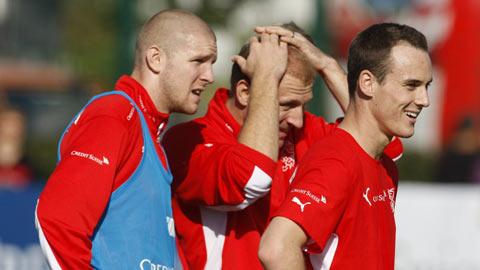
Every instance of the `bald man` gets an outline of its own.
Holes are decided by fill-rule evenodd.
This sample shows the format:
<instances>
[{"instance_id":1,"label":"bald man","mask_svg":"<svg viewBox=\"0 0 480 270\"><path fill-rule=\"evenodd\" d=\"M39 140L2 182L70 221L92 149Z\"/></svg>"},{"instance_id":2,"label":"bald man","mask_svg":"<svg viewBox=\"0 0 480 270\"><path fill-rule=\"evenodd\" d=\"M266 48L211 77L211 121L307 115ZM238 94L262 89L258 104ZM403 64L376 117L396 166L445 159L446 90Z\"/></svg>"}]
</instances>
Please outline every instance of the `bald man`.
<instances>
[{"instance_id":1,"label":"bald man","mask_svg":"<svg viewBox=\"0 0 480 270\"><path fill-rule=\"evenodd\" d=\"M42 249L52 269L174 269L176 255L174 225L172 216L170 186L172 177L167 165L165 154L159 143L159 137L167 124L169 113L176 112L192 114L197 110L201 94L207 85L213 82L212 66L216 59L217 52L215 35L206 23L198 17L185 11L167 10L158 13L147 21L138 35L135 54L135 64L131 76L124 75L118 81L114 91L104 93L93 98L68 126L59 143L57 165L39 199L36 214L36 221Z\"/></svg>"}]
</instances>

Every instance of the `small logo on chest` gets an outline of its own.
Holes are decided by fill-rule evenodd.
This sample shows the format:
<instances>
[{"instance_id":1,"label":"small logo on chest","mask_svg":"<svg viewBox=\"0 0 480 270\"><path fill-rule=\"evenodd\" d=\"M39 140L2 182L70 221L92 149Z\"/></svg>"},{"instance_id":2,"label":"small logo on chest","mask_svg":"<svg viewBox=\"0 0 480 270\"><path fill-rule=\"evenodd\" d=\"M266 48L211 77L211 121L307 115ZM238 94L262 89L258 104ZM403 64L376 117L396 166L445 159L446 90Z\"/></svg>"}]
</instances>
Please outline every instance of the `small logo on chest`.
<instances>
[{"instance_id":1,"label":"small logo on chest","mask_svg":"<svg viewBox=\"0 0 480 270\"><path fill-rule=\"evenodd\" d=\"M390 206L392 210L392 212L394 212L395 204L395 188L391 188L386 190L384 190L379 194L375 195L371 195L369 196L370 187L367 187L362 195L362 196L366 202L367 202L370 207L379 202L385 202L389 201Z\"/></svg>"},{"instance_id":2,"label":"small logo on chest","mask_svg":"<svg viewBox=\"0 0 480 270\"><path fill-rule=\"evenodd\" d=\"M368 186L363 194L363 197L365 200L369 205L369 206L373 206L372 205L368 197L368 193L370 189Z\"/></svg>"}]
</instances>

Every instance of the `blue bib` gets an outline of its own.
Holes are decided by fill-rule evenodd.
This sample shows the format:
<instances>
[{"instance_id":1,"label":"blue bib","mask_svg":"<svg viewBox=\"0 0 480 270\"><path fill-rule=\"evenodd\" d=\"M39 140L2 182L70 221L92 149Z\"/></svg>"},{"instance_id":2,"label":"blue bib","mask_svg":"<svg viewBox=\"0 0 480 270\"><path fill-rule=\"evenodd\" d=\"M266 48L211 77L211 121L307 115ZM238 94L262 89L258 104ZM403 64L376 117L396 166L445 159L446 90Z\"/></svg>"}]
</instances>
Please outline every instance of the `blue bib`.
<instances>
[{"instance_id":1,"label":"blue bib","mask_svg":"<svg viewBox=\"0 0 480 270\"><path fill-rule=\"evenodd\" d=\"M110 200L101 220L97 225L95 232L92 238L92 257L91 264L96 269L140 269L144 270L157 269L166 270L173 269L178 262L175 241L174 222L172 217L171 196L171 186L172 176L169 170L165 170L157 154L154 143L151 138L148 126L142 112L128 95L120 91L113 91L98 95L90 100L85 107L95 100L101 97L114 94L121 95L129 100L140 116L144 145L142 160L130 178L111 194Z\"/></svg>"}]
</instances>

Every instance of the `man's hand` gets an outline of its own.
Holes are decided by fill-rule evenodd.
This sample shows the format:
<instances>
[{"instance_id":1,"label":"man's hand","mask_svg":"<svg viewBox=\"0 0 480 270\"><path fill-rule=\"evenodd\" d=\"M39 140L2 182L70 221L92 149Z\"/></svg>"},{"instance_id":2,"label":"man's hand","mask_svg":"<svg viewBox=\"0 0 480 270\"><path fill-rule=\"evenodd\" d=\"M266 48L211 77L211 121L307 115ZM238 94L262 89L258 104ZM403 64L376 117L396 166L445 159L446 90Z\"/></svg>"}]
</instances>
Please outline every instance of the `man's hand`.
<instances>
[{"instance_id":1,"label":"man's hand","mask_svg":"<svg viewBox=\"0 0 480 270\"><path fill-rule=\"evenodd\" d=\"M279 35L264 32L257 36L250 37L250 51L249 56L245 59L238 55L232 57L232 61L236 62L240 67L241 71L251 79L256 75L265 76L269 74L273 75L275 79L279 81L284 75L287 65L287 44L284 42L279 40Z\"/></svg>"},{"instance_id":2,"label":"man's hand","mask_svg":"<svg viewBox=\"0 0 480 270\"><path fill-rule=\"evenodd\" d=\"M288 44L297 48L303 53L315 69L322 77L327 85L328 88L335 98L344 112L349 104L349 99L347 77L346 73L336 60L326 54L301 34L284 28L280 26L259 26L254 29L258 34L262 34L266 33L271 34L275 34L279 36L281 41L288 43Z\"/></svg>"},{"instance_id":3,"label":"man's hand","mask_svg":"<svg viewBox=\"0 0 480 270\"><path fill-rule=\"evenodd\" d=\"M259 26L254 29L259 34L267 33L270 34L275 34L280 36L280 40L292 45L300 50L307 58L315 69L319 71L323 69L330 64L333 59L327 55L317 47L309 41L309 40L299 33L293 32L279 26Z\"/></svg>"}]
</instances>

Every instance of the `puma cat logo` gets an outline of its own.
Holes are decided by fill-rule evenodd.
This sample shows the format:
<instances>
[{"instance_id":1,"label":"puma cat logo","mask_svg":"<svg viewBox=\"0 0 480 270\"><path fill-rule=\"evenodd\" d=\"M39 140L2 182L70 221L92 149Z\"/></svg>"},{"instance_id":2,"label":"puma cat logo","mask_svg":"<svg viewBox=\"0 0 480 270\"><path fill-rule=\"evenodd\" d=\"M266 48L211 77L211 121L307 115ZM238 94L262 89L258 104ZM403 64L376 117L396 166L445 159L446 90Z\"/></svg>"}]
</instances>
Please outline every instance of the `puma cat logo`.
<instances>
[{"instance_id":1,"label":"puma cat logo","mask_svg":"<svg viewBox=\"0 0 480 270\"><path fill-rule=\"evenodd\" d=\"M302 203L297 197L293 197L291 201L299 205L301 209L301 213L302 212L304 211L304 207L307 205L311 204L311 202Z\"/></svg>"}]
</instances>

